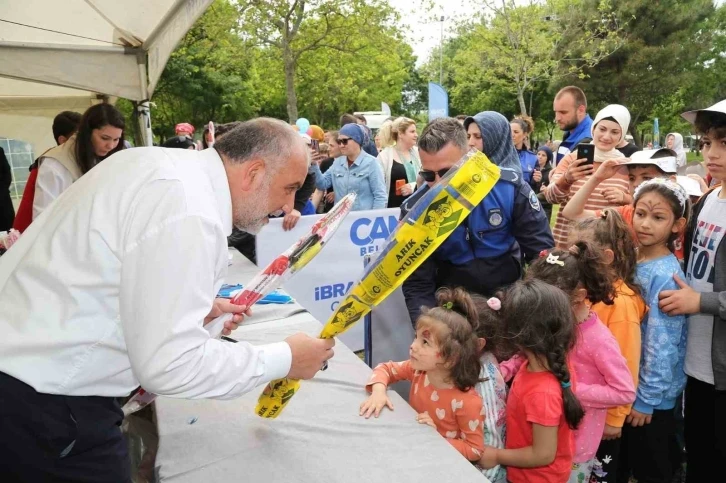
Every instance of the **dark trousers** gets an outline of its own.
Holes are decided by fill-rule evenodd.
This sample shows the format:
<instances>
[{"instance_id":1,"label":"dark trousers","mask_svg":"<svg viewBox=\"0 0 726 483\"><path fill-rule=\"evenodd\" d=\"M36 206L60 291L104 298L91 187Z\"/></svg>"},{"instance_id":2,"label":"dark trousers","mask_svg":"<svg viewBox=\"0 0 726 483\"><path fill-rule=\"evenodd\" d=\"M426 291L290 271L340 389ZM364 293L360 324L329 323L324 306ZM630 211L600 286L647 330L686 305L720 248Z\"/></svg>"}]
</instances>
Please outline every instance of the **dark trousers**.
<instances>
[{"instance_id":1,"label":"dark trousers","mask_svg":"<svg viewBox=\"0 0 726 483\"><path fill-rule=\"evenodd\" d=\"M721 466L726 460L726 391L716 391L715 386L698 380L692 377L688 377L685 393L685 437L687 457L686 479L687 483L716 481Z\"/></svg>"},{"instance_id":2,"label":"dark trousers","mask_svg":"<svg viewBox=\"0 0 726 483\"><path fill-rule=\"evenodd\" d=\"M610 440L602 440L599 445L596 457L600 465L593 468L591 479L600 483L615 483L617 480L618 469L620 458L621 444L622 436L621 438Z\"/></svg>"},{"instance_id":3,"label":"dark trousers","mask_svg":"<svg viewBox=\"0 0 726 483\"><path fill-rule=\"evenodd\" d=\"M680 454L675 435L676 431L675 414L673 409L667 410L657 410L653 413L651 423L640 427L633 427L626 422L623 428L617 483L627 483L631 474L640 483L671 483L674 474L680 463Z\"/></svg>"},{"instance_id":4,"label":"dark trousers","mask_svg":"<svg viewBox=\"0 0 726 483\"><path fill-rule=\"evenodd\" d=\"M120 428L124 416L115 398L49 395L36 392L32 387L0 371L0 480L11 482L111 482L126 483L131 481L127 447Z\"/></svg>"}]
</instances>

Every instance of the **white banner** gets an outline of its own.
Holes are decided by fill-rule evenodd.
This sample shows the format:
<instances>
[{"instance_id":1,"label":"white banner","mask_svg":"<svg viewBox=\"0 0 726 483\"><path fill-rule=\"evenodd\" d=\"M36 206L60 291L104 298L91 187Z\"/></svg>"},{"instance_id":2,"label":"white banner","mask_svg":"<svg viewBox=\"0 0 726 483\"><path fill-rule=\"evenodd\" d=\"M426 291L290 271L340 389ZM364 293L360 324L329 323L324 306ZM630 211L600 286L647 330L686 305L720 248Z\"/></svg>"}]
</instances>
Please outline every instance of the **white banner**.
<instances>
[{"instance_id":1,"label":"white banner","mask_svg":"<svg viewBox=\"0 0 726 483\"><path fill-rule=\"evenodd\" d=\"M342 222L336 233L319 255L298 274L284 285L284 290L324 325L332 312L353 283L359 278L363 270L363 258L365 254L376 252L396 227L400 213L399 207L389 209L351 212ZM295 229L286 232L282 228L282 218L271 219L269 223L256 237L257 265L263 267L294 243L319 219L321 215L301 217ZM364 336L363 323L358 323L339 338L352 350L357 351L364 349Z\"/></svg>"}]
</instances>

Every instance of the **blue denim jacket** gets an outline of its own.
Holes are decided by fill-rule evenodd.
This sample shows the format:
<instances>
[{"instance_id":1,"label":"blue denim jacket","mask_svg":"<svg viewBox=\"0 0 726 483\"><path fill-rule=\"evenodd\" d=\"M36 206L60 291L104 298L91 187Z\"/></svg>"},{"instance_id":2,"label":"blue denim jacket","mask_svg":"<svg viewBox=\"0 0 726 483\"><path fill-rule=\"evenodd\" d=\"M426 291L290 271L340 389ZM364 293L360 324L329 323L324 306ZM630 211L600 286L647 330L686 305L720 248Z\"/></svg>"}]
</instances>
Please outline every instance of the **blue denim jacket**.
<instances>
[{"instance_id":1,"label":"blue denim jacket","mask_svg":"<svg viewBox=\"0 0 726 483\"><path fill-rule=\"evenodd\" d=\"M316 187L322 191L332 187L335 193L335 203L349 193L355 192L357 196L352 210L365 210L387 208L388 194L386 190L383 172L378 160L362 150L360 154L349 168L346 156L337 157L331 166L325 173L321 172L319 166L315 165L314 170Z\"/></svg>"}]
</instances>

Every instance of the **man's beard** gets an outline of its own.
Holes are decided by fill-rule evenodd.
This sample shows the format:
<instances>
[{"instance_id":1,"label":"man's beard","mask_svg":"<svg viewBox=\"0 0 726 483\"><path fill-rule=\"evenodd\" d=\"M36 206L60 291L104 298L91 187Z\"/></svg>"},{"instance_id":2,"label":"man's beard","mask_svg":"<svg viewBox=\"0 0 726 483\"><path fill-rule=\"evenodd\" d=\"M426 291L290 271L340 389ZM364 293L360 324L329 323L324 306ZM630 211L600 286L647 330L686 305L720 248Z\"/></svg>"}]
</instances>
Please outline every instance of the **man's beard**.
<instances>
[{"instance_id":1,"label":"man's beard","mask_svg":"<svg viewBox=\"0 0 726 483\"><path fill-rule=\"evenodd\" d=\"M249 201L243 206L236 208L233 214L233 223L235 227L242 231L255 235L267 224L269 213L267 203L268 203L271 181L271 177L266 177L265 181L258 192L251 196Z\"/></svg>"},{"instance_id":2,"label":"man's beard","mask_svg":"<svg viewBox=\"0 0 726 483\"><path fill-rule=\"evenodd\" d=\"M573 117L572 119L568 121L562 129L562 131L571 131L575 129L579 124L577 117Z\"/></svg>"}]
</instances>

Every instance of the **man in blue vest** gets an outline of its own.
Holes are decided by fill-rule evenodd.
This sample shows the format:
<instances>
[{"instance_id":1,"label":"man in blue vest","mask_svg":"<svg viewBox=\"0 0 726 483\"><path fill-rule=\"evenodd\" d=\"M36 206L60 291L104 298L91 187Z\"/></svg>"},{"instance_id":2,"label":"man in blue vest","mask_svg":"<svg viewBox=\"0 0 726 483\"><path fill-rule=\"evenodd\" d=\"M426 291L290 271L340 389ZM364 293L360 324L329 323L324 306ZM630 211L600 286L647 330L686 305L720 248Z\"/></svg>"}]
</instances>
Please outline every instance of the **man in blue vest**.
<instances>
[{"instance_id":1,"label":"man in blue vest","mask_svg":"<svg viewBox=\"0 0 726 483\"><path fill-rule=\"evenodd\" d=\"M558 149L556 157L556 164L569 153L581 142L589 142L591 139L591 132L592 120L587 113L587 100L585 94L579 87L573 86L568 86L563 88L556 94L553 105L553 109L555 113L555 121L560 129L565 131L562 141Z\"/></svg>"},{"instance_id":2,"label":"man in blue vest","mask_svg":"<svg viewBox=\"0 0 726 483\"><path fill-rule=\"evenodd\" d=\"M523 179L519 158L513 144L509 122L499 113L488 111L466 119L465 126L477 131L476 142L468 143L466 128L453 118L436 118L425 127L418 141L422 169L419 174L426 183L401 205L401 217L405 216L422 195L468 152L470 145L486 154L491 161L500 167L501 175L491 192L479 203L461 225L454 230L444 242L403 284L403 291L409 313L414 325L422 306L434 307L435 293L439 287L461 287L484 296L491 296L499 289L518 280L522 274L522 260L536 257L543 250L553 247L554 242L547 218L535 194Z\"/></svg>"}]
</instances>

